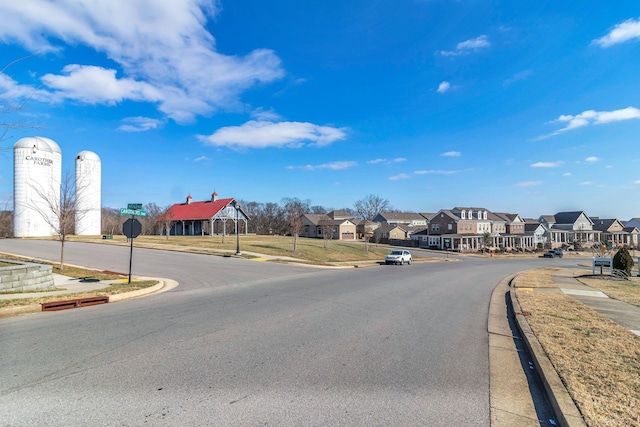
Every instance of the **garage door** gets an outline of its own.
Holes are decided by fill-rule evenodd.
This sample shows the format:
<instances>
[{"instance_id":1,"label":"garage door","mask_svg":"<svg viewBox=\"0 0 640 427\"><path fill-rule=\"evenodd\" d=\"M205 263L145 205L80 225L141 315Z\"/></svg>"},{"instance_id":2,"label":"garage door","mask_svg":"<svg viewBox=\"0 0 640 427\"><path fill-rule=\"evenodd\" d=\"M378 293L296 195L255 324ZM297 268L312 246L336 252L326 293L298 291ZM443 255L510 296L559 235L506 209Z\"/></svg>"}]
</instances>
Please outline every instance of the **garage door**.
<instances>
[{"instance_id":1,"label":"garage door","mask_svg":"<svg viewBox=\"0 0 640 427\"><path fill-rule=\"evenodd\" d=\"M354 233L342 233L342 240L353 240L354 238Z\"/></svg>"}]
</instances>

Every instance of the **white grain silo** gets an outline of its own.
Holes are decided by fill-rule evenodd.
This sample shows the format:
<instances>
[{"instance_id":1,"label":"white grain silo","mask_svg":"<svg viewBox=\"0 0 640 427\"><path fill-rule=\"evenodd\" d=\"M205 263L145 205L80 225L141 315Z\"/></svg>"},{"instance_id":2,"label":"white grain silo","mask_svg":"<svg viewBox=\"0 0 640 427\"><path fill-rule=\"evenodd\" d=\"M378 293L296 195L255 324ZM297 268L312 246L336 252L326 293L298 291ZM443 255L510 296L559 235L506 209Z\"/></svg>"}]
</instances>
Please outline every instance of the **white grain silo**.
<instances>
[{"instance_id":1,"label":"white grain silo","mask_svg":"<svg viewBox=\"0 0 640 427\"><path fill-rule=\"evenodd\" d=\"M61 150L57 143L47 137L28 137L18 140L14 146L14 237L41 237L55 234L58 227L57 214L60 208L60 191L62 171L62 155Z\"/></svg>"},{"instance_id":2,"label":"white grain silo","mask_svg":"<svg viewBox=\"0 0 640 427\"><path fill-rule=\"evenodd\" d=\"M75 165L76 215L75 221L75 235L97 235L101 234L101 161L99 157L96 153L89 151L82 151L76 156Z\"/></svg>"}]
</instances>

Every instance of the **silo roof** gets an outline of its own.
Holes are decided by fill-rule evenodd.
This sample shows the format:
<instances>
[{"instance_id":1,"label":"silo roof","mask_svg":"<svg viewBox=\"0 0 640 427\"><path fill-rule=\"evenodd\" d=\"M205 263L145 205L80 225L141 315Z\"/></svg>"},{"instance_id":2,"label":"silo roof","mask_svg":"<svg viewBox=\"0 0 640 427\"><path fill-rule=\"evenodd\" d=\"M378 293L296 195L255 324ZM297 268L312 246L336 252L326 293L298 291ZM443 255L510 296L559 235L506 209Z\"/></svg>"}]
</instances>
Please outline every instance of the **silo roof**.
<instances>
[{"instance_id":1,"label":"silo roof","mask_svg":"<svg viewBox=\"0 0 640 427\"><path fill-rule=\"evenodd\" d=\"M34 137L28 137L22 138L15 143L14 148L30 148L35 147L40 150L44 150L48 151L52 153L61 153L61 150L58 144L50 138L36 136Z\"/></svg>"},{"instance_id":2,"label":"silo roof","mask_svg":"<svg viewBox=\"0 0 640 427\"><path fill-rule=\"evenodd\" d=\"M76 159L79 158L100 161L100 157L94 152L86 150L83 150L77 154Z\"/></svg>"}]
</instances>

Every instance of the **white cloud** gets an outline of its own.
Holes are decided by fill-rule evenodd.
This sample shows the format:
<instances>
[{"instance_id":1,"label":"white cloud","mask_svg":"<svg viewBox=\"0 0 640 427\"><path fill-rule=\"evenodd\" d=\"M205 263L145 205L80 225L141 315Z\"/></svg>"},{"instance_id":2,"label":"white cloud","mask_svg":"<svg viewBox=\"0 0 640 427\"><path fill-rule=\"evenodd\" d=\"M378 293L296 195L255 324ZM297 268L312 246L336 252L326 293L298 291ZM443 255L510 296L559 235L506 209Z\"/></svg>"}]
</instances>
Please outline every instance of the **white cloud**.
<instances>
[{"instance_id":1,"label":"white cloud","mask_svg":"<svg viewBox=\"0 0 640 427\"><path fill-rule=\"evenodd\" d=\"M460 172L459 170L419 170L414 172L415 174L420 175L432 174L449 175L456 174Z\"/></svg>"},{"instance_id":2,"label":"white cloud","mask_svg":"<svg viewBox=\"0 0 640 427\"><path fill-rule=\"evenodd\" d=\"M635 183L633 184L640 185L640 180L637 180L633 182Z\"/></svg>"},{"instance_id":3,"label":"white cloud","mask_svg":"<svg viewBox=\"0 0 640 427\"><path fill-rule=\"evenodd\" d=\"M199 162L206 161L210 160L210 158L204 155L202 156L200 156L194 159L194 162Z\"/></svg>"},{"instance_id":4,"label":"white cloud","mask_svg":"<svg viewBox=\"0 0 640 427\"><path fill-rule=\"evenodd\" d=\"M599 161L599 158L594 156L589 156L591 157L587 157L584 161L587 163L594 163Z\"/></svg>"},{"instance_id":5,"label":"white cloud","mask_svg":"<svg viewBox=\"0 0 640 427\"><path fill-rule=\"evenodd\" d=\"M573 175L572 174L572 173L568 172L564 173L562 176L568 177Z\"/></svg>"},{"instance_id":6,"label":"white cloud","mask_svg":"<svg viewBox=\"0 0 640 427\"><path fill-rule=\"evenodd\" d=\"M162 125L162 121L155 119L144 117L130 117L122 120L125 124L118 127L118 130L128 132L135 132L146 131L160 127Z\"/></svg>"},{"instance_id":7,"label":"white cloud","mask_svg":"<svg viewBox=\"0 0 640 427\"><path fill-rule=\"evenodd\" d=\"M477 51L482 49L489 48L491 45L486 35L482 35L475 38L460 42L457 44L455 50L451 51L440 51L441 56L455 56L466 55Z\"/></svg>"},{"instance_id":8,"label":"white cloud","mask_svg":"<svg viewBox=\"0 0 640 427\"><path fill-rule=\"evenodd\" d=\"M334 162L316 165L294 166L288 166L287 169L301 169L313 171L314 170L321 170L325 169L334 170L343 170L351 168L357 166L357 162L353 161L338 161Z\"/></svg>"},{"instance_id":9,"label":"white cloud","mask_svg":"<svg viewBox=\"0 0 640 427\"><path fill-rule=\"evenodd\" d=\"M560 161L555 161L557 162L537 162L530 165L531 167L536 168L550 168L557 167L561 166L564 162Z\"/></svg>"},{"instance_id":10,"label":"white cloud","mask_svg":"<svg viewBox=\"0 0 640 427\"><path fill-rule=\"evenodd\" d=\"M534 74L535 73L531 70L526 70L516 74L510 78L505 79L503 83L504 86L507 87L516 82L520 81L525 80Z\"/></svg>"},{"instance_id":11,"label":"white cloud","mask_svg":"<svg viewBox=\"0 0 640 427\"><path fill-rule=\"evenodd\" d=\"M367 164L384 164L389 165L395 163L405 162L408 159L400 157L398 158L391 159L381 158L376 159L368 161L367 160Z\"/></svg>"},{"instance_id":12,"label":"white cloud","mask_svg":"<svg viewBox=\"0 0 640 427\"><path fill-rule=\"evenodd\" d=\"M306 144L318 146L327 146L336 141L345 139L347 129L328 126L322 126L305 122L275 122L263 120L251 120L242 125L225 127L219 129L209 136L199 135L198 138L207 145L218 146L225 146L233 148L300 147Z\"/></svg>"},{"instance_id":13,"label":"white cloud","mask_svg":"<svg viewBox=\"0 0 640 427\"><path fill-rule=\"evenodd\" d=\"M450 90L451 86L449 82L445 81L444 81L440 83L437 90L438 93L445 93Z\"/></svg>"},{"instance_id":14,"label":"white cloud","mask_svg":"<svg viewBox=\"0 0 640 427\"><path fill-rule=\"evenodd\" d=\"M457 151L449 151L441 154L441 156L448 157L457 157L461 156L461 152Z\"/></svg>"},{"instance_id":15,"label":"white cloud","mask_svg":"<svg viewBox=\"0 0 640 427\"><path fill-rule=\"evenodd\" d=\"M603 124L634 119L640 119L640 109L633 107L627 107L627 108L610 111L599 112L594 110L588 110L576 115L562 115L553 121L556 122L568 123L565 127L538 139L543 139L552 136L574 129L590 125L591 124Z\"/></svg>"},{"instance_id":16,"label":"white cloud","mask_svg":"<svg viewBox=\"0 0 640 427\"><path fill-rule=\"evenodd\" d=\"M521 187L528 187L537 186L541 185L541 181L524 181L526 182L521 182L516 184L516 186Z\"/></svg>"},{"instance_id":17,"label":"white cloud","mask_svg":"<svg viewBox=\"0 0 640 427\"><path fill-rule=\"evenodd\" d=\"M590 181L585 181L578 184L580 186L590 186L594 185L594 182Z\"/></svg>"},{"instance_id":18,"label":"white cloud","mask_svg":"<svg viewBox=\"0 0 640 427\"><path fill-rule=\"evenodd\" d=\"M610 32L601 38L593 41L597 44L604 48L607 48L620 43L635 39L640 39L640 18L636 19L630 19L621 23L616 25Z\"/></svg>"},{"instance_id":19,"label":"white cloud","mask_svg":"<svg viewBox=\"0 0 640 427\"><path fill-rule=\"evenodd\" d=\"M395 181L396 180L403 180L408 179L411 177L407 174L403 173L397 175L389 177L389 180Z\"/></svg>"},{"instance_id":20,"label":"white cloud","mask_svg":"<svg viewBox=\"0 0 640 427\"><path fill-rule=\"evenodd\" d=\"M81 102L113 104L123 100L160 103L160 110L176 121L186 122L201 114L210 114L216 110L237 106L239 95L254 84L275 81L284 75L280 60L270 49L256 49L243 56L224 55L216 51L214 38L206 28L207 20L220 12L217 0L156 1L152 0L127 1L95 0L88 3L71 0L30 0L26 2L0 2L0 41L19 43L28 50L38 53L63 50L63 44L86 47L112 60L115 69L97 67L92 64L72 64L64 68L61 75L49 74L43 78L43 83L54 92L59 99L70 98ZM106 84L102 86L85 86L87 82Z\"/></svg>"}]
</instances>

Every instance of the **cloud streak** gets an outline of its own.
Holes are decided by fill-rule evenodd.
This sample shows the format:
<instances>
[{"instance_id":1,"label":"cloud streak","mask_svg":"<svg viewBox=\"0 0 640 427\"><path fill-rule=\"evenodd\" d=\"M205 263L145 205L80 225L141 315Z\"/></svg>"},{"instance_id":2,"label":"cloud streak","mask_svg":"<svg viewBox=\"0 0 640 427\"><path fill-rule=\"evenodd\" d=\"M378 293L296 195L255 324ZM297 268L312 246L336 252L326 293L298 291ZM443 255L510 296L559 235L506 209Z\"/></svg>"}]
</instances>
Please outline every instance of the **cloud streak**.
<instances>
[{"instance_id":1,"label":"cloud streak","mask_svg":"<svg viewBox=\"0 0 640 427\"><path fill-rule=\"evenodd\" d=\"M488 36L482 34L481 36L471 39L460 42L457 44L455 49L450 51L445 51L445 50L438 52L443 56L458 56L467 55L478 51L484 49L489 48L491 45L489 41Z\"/></svg>"},{"instance_id":2,"label":"cloud streak","mask_svg":"<svg viewBox=\"0 0 640 427\"><path fill-rule=\"evenodd\" d=\"M347 128L337 128L329 126L322 126L305 122L275 122L263 120L251 120L240 126L223 127L209 136L199 135L198 139L207 145L222 147L239 148L257 148L278 147L297 148L305 145L322 146L327 146L337 141L346 139Z\"/></svg>"},{"instance_id":3,"label":"cloud streak","mask_svg":"<svg viewBox=\"0 0 640 427\"><path fill-rule=\"evenodd\" d=\"M344 170L352 168L357 166L357 162L353 161L338 161L334 162L316 165L294 166L288 166L287 169L291 170L296 169L300 169L312 171L319 170L327 170L325 169L334 170Z\"/></svg>"},{"instance_id":4,"label":"cloud streak","mask_svg":"<svg viewBox=\"0 0 640 427\"><path fill-rule=\"evenodd\" d=\"M566 123L566 126L550 134L539 138L544 139L549 137L558 135L565 132L594 124L596 125L636 119L640 119L640 109L631 106L626 108L612 111L602 111L588 110L576 115L562 115L552 122Z\"/></svg>"},{"instance_id":5,"label":"cloud streak","mask_svg":"<svg viewBox=\"0 0 640 427\"><path fill-rule=\"evenodd\" d=\"M630 19L618 24L606 35L598 39L594 40L594 43L604 48L606 48L635 39L640 39L640 18L636 19Z\"/></svg>"}]
</instances>

